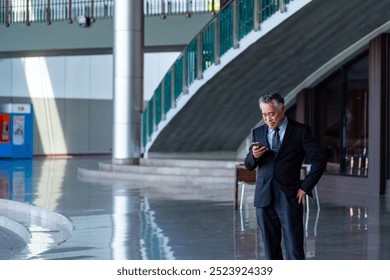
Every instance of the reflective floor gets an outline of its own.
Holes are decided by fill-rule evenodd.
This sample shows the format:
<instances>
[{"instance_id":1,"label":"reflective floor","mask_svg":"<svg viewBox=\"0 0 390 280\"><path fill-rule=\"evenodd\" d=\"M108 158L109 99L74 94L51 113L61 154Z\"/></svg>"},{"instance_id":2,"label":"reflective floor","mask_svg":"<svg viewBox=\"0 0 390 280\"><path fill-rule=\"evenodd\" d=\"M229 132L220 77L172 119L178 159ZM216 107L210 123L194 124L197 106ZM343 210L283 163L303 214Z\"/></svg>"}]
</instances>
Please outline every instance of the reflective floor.
<instances>
[{"instance_id":1,"label":"reflective floor","mask_svg":"<svg viewBox=\"0 0 390 280\"><path fill-rule=\"evenodd\" d=\"M261 242L255 220L255 212L252 206L253 188L249 186L245 187L242 209L235 211L233 207L234 190L231 186L215 185L203 186L201 191L195 186L170 186L163 182L161 186L137 187L128 182L90 182L78 179L78 168L98 169L99 162L110 162L110 157L80 157L65 159L41 159L37 158L32 161L0 161L0 200L11 200L15 202L24 202L49 212L62 215L72 224L71 233L60 234L62 229L53 230L48 226L33 226L33 231L40 234L38 238L32 238L33 245L25 244L26 248L20 248L24 241L0 222L0 259L101 259L105 260L118 259L149 259L206 260L263 259ZM305 217L306 238L305 243L307 259L318 260L341 260L390 259L390 199L385 196L363 198L361 204L349 204L351 194L335 199L333 194L323 189L318 189L319 200L310 199ZM0 217L13 214L0 207Z\"/></svg>"}]
</instances>

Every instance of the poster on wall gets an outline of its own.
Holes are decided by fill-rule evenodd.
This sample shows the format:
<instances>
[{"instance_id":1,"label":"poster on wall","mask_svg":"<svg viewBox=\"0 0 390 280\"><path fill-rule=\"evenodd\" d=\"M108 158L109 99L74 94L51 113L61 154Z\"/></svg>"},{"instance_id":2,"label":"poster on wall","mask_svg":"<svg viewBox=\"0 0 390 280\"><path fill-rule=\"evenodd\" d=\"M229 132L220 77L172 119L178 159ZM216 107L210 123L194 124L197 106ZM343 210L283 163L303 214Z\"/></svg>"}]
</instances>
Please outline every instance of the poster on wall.
<instances>
[{"instance_id":1,"label":"poster on wall","mask_svg":"<svg viewBox=\"0 0 390 280\"><path fill-rule=\"evenodd\" d=\"M16 145L23 145L24 143L25 125L25 117L23 116L14 116L13 121L13 144Z\"/></svg>"}]
</instances>

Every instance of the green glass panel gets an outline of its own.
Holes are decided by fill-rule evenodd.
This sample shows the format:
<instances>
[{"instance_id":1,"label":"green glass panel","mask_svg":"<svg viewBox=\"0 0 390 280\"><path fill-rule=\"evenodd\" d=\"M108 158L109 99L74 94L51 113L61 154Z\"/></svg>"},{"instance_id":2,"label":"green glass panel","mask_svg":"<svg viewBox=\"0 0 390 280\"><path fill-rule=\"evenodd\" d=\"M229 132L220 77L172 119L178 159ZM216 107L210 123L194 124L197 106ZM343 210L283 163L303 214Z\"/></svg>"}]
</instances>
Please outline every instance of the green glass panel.
<instances>
[{"instance_id":1,"label":"green glass panel","mask_svg":"<svg viewBox=\"0 0 390 280\"><path fill-rule=\"evenodd\" d=\"M215 31L215 24L216 23L212 22L202 31L202 69L203 71L209 67L214 63L215 59L214 45L215 43L214 37Z\"/></svg>"},{"instance_id":2,"label":"green glass panel","mask_svg":"<svg viewBox=\"0 0 390 280\"><path fill-rule=\"evenodd\" d=\"M151 136L153 132L154 126L154 97L155 99L154 95L150 100L148 104L148 117L149 131L148 129L149 136Z\"/></svg>"},{"instance_id":3,"label":"green glass panel","mask_svg":"<svg viewBox=\"0 0 390 280\"><path fill-rule=\"evenodd\" d=\"M174 97L176 101L183 92L183 55L180 55L178 59L176 60L175 65L175 74L174 81L175 79L174 90Z\"/></svg>"},{"instance_id":4,"label":"green glass panel","mask_svg":"<svg viewBox=\"0 0 390 280\"><path fill-rule=\"evenodd\" d=\"M220 56L221 56L227 52L233 45L233 5L230 4L228 7L221 11L218 15L220 26L219 25L220 39L219 37L220 44L219 49L220 47Z\"/></svg>"},{"instance_id":5,"label":"green glass panel","mask_svg":"<svg viewBox=\"0 0 390 280\"><path fill-rule=\"evenodd\" d=\"M144 112L143 110L142 117L142 143L143 147L145 147L147 142L147 116L148 112L147 108Z\"/></svg>"},{"instance_id":6,"label":"green glass panel","mask_svg":"<svg viewBox=\"0 0 390 280\"><path fill-rule=\"evenodd\" d=\"M253 0L238 0L238 38L239 40L243 38L246 35L253 30L254 25L253 20L254 22L254 4Z\"/></svg>"},{"instance_id":7,"label":"green glass panel","mask_svg":"<svg viewBox=\"0 0 390 280\"><path fill-rule=\"evenodd\" d=\"M260 12L262 21L265 20L271 16L280 9L280 1L278 0L260 0L261 2L261 10Z\"/></svg>"},{"instance_id":8,"label":"green glass panel","mask_svg":"<svg viewBox=\"0 0 390 280\"><path fill-rule=\"evenodd\" d=\"M166 75L164 79L164 113L166 114L171 108L172 103L171 100L171 72L172 74L171 68Z\"/></svg>"},{"instance_id":9,"label":"green glass panel","mask_svg":"<svg viewBox=\"0 0 390 280\"><path fill-rule=\"evenodd\" d=\"M197 60L198 56L197 45L198 40L195 37L190 43L187 47L187 86L191 85L196 79L197 77Z\"/></svg>"},{"instance_id":10,"label":"green glass panel","mask_svg":"<svg viewBox=\"0 0 390 280\"><path fill-rule=\"evenodd\" d=\"M157 125L161 122L162 118L162 89L161 82L155 92L155 96L156 104L155 102L156 110L156 125Z\"/></svg>"}]
</instances>

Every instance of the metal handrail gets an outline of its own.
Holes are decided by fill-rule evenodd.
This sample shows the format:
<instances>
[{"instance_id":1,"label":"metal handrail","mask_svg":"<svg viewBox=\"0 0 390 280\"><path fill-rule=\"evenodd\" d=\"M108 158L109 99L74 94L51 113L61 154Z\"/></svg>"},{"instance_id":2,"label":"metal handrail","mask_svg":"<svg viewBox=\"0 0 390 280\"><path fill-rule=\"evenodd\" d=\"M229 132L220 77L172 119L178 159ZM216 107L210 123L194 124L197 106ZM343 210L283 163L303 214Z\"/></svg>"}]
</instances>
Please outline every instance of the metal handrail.
<instances>
[{"instance_id":1,"label":"metal handrail","mask_svg":"<svg viewBox=\"0 0 390 280\"><path fill-rule=\"evenodd\" d=\"M197 80L201 80L204 72L212 65L218 65L221 57L229 50L233 48L239 48L239 41L250 32L259 30L261 22L266 20L278 11L282 12L286 12L286 5L294 0L230 0L196 36L183 50L177 59L173 64L158 86L150 100L147 102L142 115L142 144L144 148L151 139L152 134L156 131L160 122L166 119L166 116L169 110L176 108L177 101L184 95L188 93L189 86ZM169 106L165 103L170 100Z\"/></svg>"},{"instance_id":2,"label":"metal handrail","mask_svg":"<svg viewBox=\"0 0 390 280\"><path fill-rule=\"evenodd\" d=\"M79 16L84 16L89 18L92 22L97 19L112 19L114 12L114 4L115 0L0 0L0 24L8 27L12 24L25 24L28 26L32 23L45 22L48 24L55 22L66 21L71 23ZM170 15L183 15L190 18L191 14L208 13L214 13L218 11L220 0L144 0L144 16L158 16L165 18Z\"/></svg>"}]
</instances>

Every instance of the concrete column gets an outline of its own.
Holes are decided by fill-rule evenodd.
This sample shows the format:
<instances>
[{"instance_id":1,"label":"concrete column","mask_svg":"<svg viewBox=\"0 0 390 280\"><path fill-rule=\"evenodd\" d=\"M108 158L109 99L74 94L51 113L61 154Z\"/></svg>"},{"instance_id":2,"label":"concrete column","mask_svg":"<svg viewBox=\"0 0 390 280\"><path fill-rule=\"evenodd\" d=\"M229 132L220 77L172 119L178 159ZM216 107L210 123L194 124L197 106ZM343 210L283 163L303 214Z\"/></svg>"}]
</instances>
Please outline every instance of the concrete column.
<instances>
[{"instance_id":1,"label":"concrete column","mask_svg":"<svg viewBox=\"0 0 390 280\"><path fill-rule=\"evenodd\" d=\"M386 145L388 132L388 117L387 104L390 92L389 85L390 59L389 53L390 47L390 38L389 34L382 34L370 41L369 46L369 95L368 99L369 105L368 138L368 173L369 187L368 192L375 195L384 194L386 187L386 175L387 153Z\"/></svg>"},{"instance_id":2,"label":"concrete column","mask_svg":"<svg viewBox=\"0 0 390 280\"><path fill-rule=\"evenodd\" d=\"M144 22L143 1L128 1L116 0L114 7L114 40L113 47L114 69L113 125L113 162L119 164L128 164L138 162L141 155L141 127L143 96L143 70L144 30Z\"/></svg>"}]
</instances>

